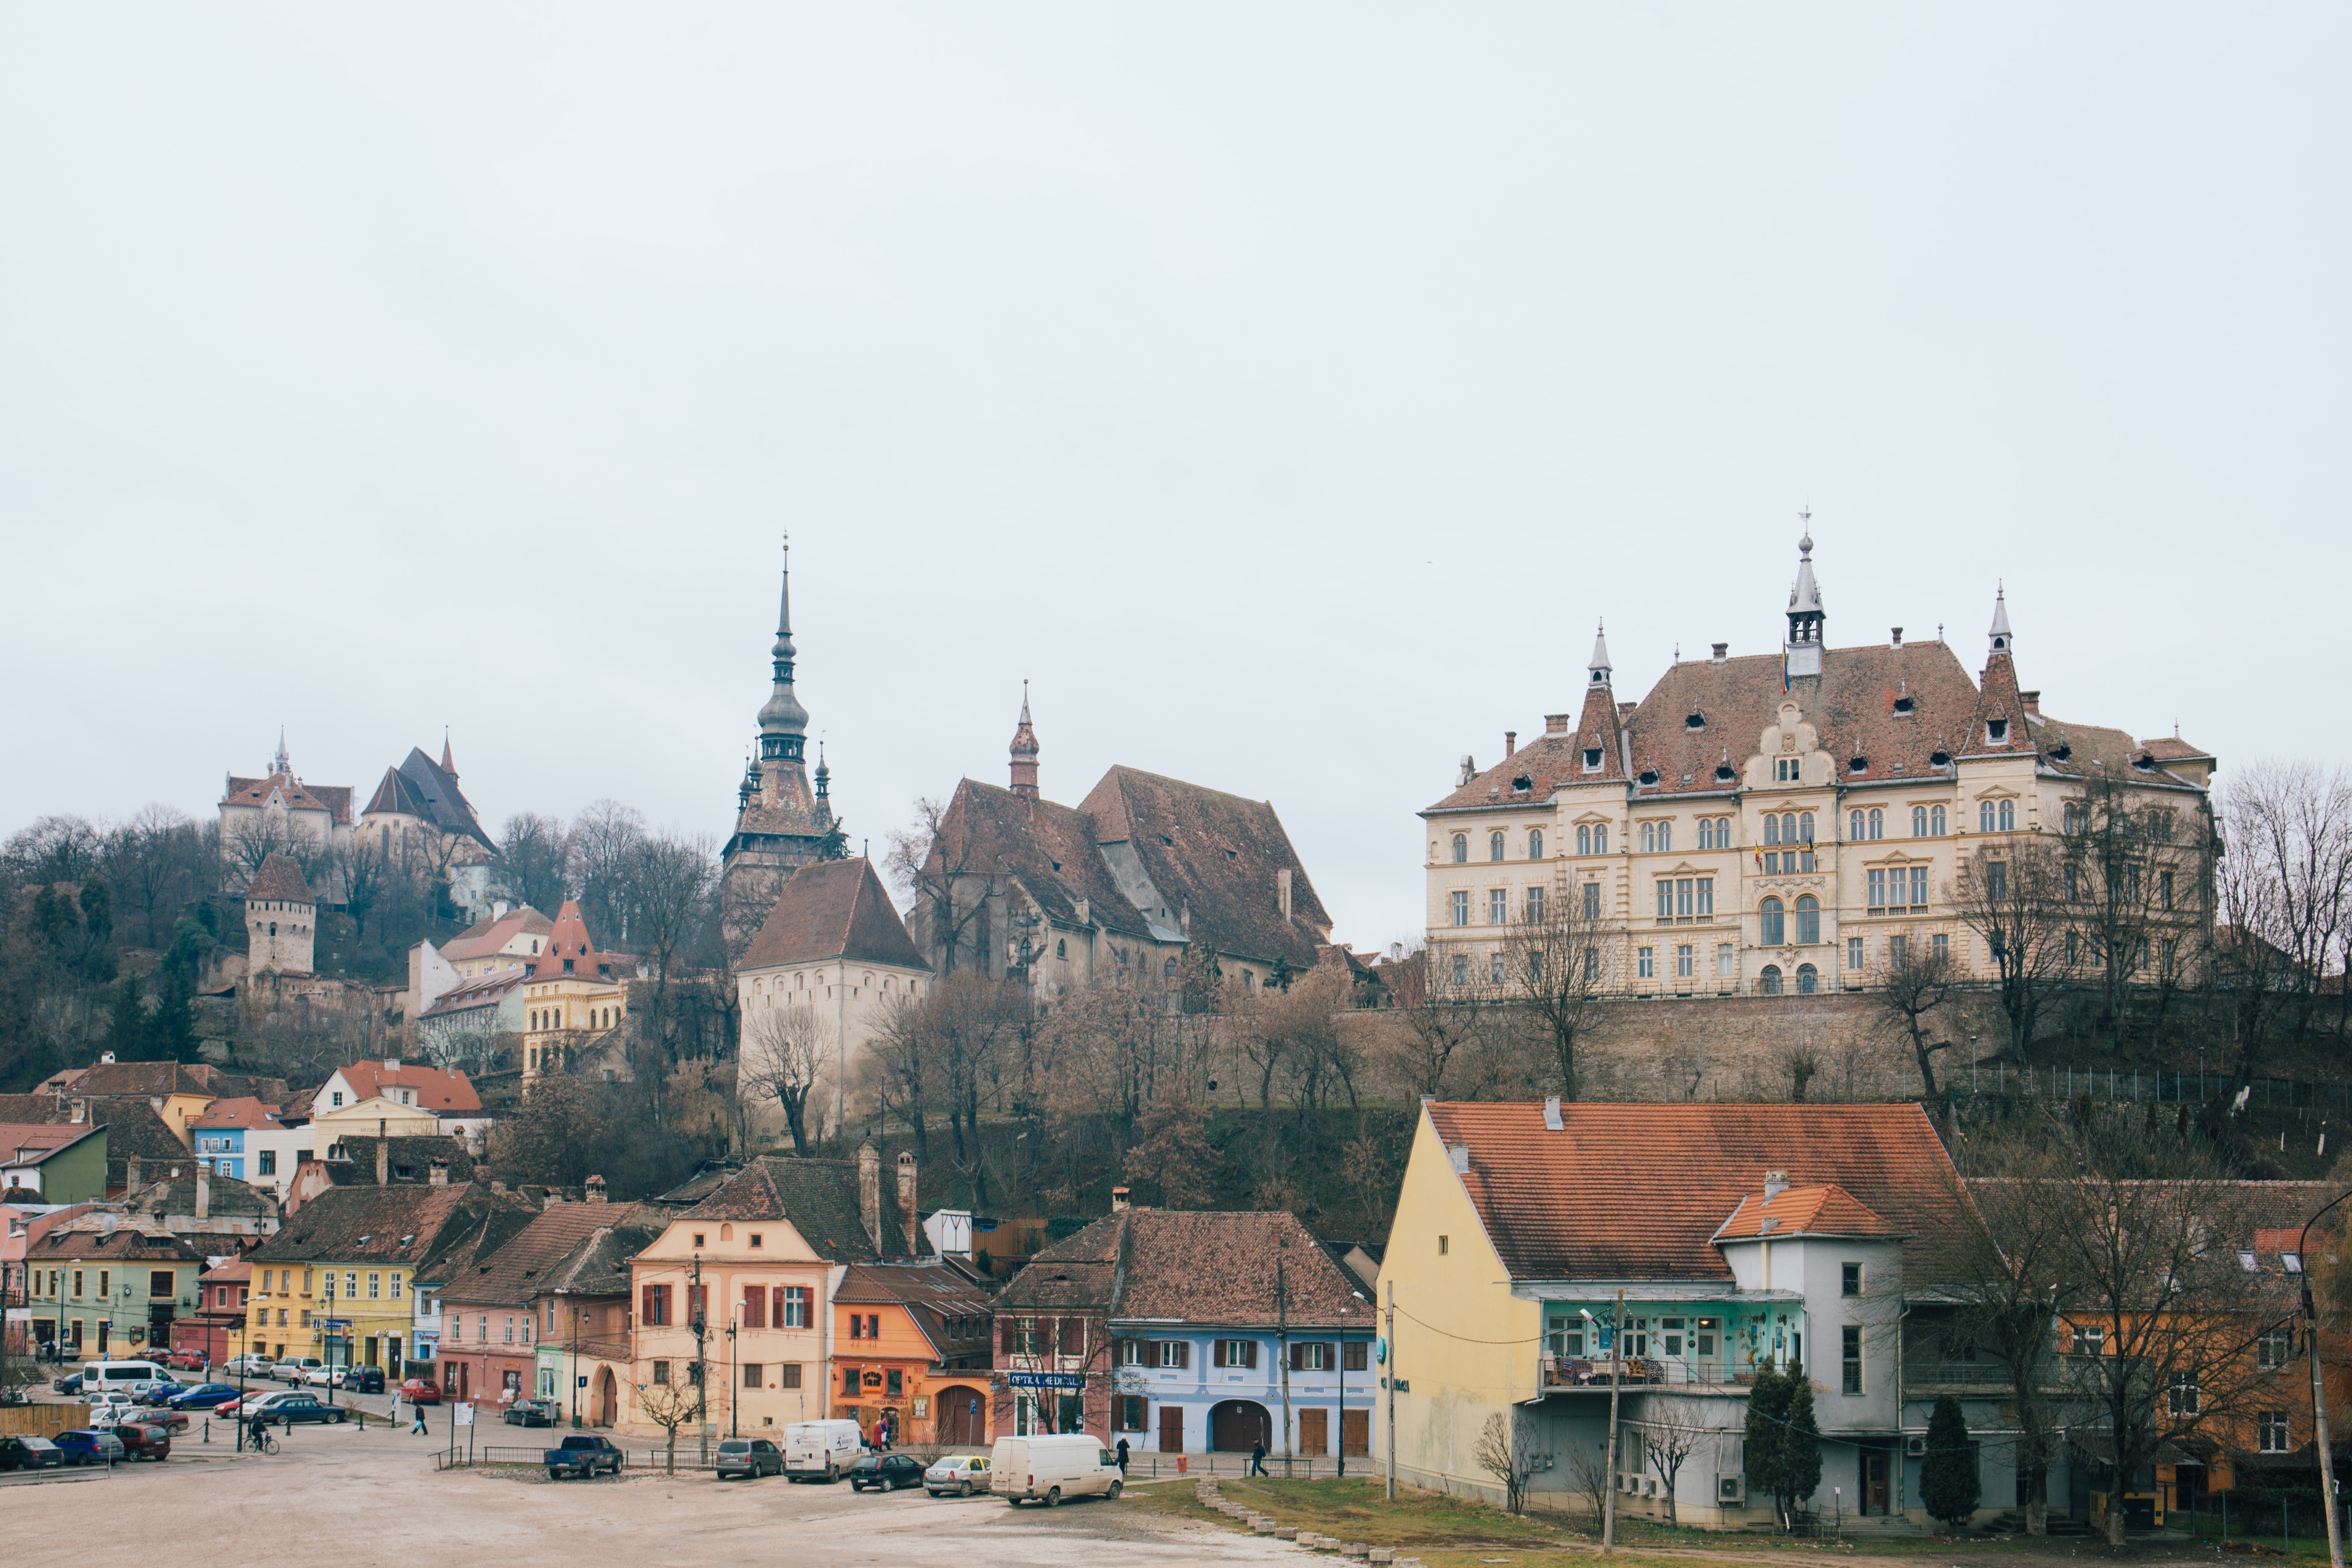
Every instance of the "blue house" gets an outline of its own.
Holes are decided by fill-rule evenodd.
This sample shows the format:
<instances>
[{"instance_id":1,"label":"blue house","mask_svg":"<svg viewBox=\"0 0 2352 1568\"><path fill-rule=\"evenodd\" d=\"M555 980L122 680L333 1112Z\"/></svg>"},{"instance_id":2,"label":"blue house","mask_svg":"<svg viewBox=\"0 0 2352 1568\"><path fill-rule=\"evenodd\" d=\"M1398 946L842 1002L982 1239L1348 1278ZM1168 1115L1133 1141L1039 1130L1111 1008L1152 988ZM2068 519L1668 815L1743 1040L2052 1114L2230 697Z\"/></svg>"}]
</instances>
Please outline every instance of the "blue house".
<instances>
[{"instance_id":1,"label":"blue house","mask_svg":"<svg viewBox=\"0 0 2352 1568\"><path fill-rule=\"evenodd\" d=\"M251 1096L216 1100L204 1110L191 1125L192 1152L215 1173L241 1181L264 1183L280 1174L274 1170L248 1173L247 1164L256 1152L247 1147L247 1131L279 1128L279 1111Z\"/></svg>"},{"instance_id":2,"label":"blue house","mask_svg":"<svg viewBox=\"0 0 2352 1568\"><path fill-rule=\"evenodd\" d=\"M1378 1332L1371 1292L1288 1212L1215 1213L1124 1207L1037 1253L997 1300L996 1370L1010 1397L998 1402L997 1435L1085 1431L1148 1453L1246 1452L1261 1443L1271 1457L1370 1456L1379 1383L1371 1350Z\"/></svg>"}]
</instances>

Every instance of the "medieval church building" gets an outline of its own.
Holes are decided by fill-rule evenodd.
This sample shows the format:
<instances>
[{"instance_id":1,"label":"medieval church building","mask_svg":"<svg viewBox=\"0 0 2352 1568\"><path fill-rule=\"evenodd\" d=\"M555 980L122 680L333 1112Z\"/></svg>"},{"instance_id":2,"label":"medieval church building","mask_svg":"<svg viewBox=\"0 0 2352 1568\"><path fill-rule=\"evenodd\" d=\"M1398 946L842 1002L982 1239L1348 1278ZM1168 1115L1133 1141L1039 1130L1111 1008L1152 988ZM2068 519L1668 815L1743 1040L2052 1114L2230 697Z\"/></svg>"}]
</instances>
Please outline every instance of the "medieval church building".
<instances>
[{"instance_id":1,"label":"medieval church building","mask_svg":"<svg viewBox=\"0 0 2352 1568\"><path fill-rule=\"evenodd\" d=\"M722 921L731 942L746 941L759 927L793 872L800 867L841 855L843 836L829 802L829 774L821 756L812 779L805 764L805 733L810 717L794 690L795 651L789 621L789 547L787 543L776 637L772 648L772 691L758 713L757 751L740 784L738 819L721 854Z\"/></svg>"}]
</instances>

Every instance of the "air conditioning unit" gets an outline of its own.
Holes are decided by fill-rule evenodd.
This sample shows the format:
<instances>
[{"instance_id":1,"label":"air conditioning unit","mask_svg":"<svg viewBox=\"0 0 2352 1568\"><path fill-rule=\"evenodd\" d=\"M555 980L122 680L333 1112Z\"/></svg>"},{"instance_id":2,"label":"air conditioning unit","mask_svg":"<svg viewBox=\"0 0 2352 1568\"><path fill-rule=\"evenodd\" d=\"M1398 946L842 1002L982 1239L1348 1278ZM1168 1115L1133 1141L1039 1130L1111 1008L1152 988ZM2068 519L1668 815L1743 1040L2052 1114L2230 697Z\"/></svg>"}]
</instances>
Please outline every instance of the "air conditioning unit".
<instances>
[{"instance_id":1,"label":"air conditioning unit","mask_svg":"<svg viewBox=\"0 0 2352 1568\"><path fill-rule=\"evenodd\" d=\"M1923 1458L1927 1452L1925 1435L1909 1435L1905 1438L1905 1452L1906 1456L1914 1458Z\"/></svg>"},{"instance_id":2,"label":"air conditioning unit","mask_svg":"<svg viewBox=\"0 0 2352 1568\"><path fill-rule=\"evenodd\" d=\"M1643 1491L1645 1496L1654 1499L1659 1495L1657 1479L1654 1478L1645 1478L1643 1483Z\"/></svg>"},{"instance_id":3,"label":"air conditioning unit","mask_svg":"<svg viewBox=\"0 0 2352 1568\"><path fill-rule=\"evenodd\" d=\"M1745 1487L1744 1475L1718 1475L1717 1479L1717 1492L1718 1502L1731 1504L1745 1504Z\"/></svg>"}]
</instances>

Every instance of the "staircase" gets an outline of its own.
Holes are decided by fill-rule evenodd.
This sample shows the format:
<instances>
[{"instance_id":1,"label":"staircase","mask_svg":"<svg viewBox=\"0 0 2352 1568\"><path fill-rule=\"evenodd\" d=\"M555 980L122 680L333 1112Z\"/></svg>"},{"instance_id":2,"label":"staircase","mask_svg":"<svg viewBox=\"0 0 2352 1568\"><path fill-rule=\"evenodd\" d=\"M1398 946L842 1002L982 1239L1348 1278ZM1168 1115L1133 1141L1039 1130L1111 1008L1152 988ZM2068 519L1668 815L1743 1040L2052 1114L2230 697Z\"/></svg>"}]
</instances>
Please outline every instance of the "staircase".
<instances>
[{"instance_id":1,"label":"staircase","mask_svg":"<svg viewBox=\"0 0 2352 1568\"><path fill-rule=\"evenodd\" d=\"M2086 1523L2053 1510L2046 1515L2046 1530L2050 1537L2088 1538L2094 1533ZM1982 1528L1990 1534L2023 1535L2025 1531L2025 1521L2022 1510L2011 1509L1997 1516Z\"/></svg>"}]
</instances>

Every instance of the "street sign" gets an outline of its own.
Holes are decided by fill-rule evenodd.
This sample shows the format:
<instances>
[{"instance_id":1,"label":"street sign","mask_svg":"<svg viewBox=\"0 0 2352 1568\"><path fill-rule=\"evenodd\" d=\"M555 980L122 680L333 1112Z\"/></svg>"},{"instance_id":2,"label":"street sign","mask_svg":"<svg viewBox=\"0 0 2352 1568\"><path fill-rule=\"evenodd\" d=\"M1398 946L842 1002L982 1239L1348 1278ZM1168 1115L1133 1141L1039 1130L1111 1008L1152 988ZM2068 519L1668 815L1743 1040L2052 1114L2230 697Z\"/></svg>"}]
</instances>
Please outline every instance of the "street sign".
<instances>
[{"instance_id":1,"label":"street sign","mask_svg":"<svg viewBox=\"0 0 2352 1568\"><path fill-rule=\"evenodd\" d=\"M1007 1382L1011 1387L1084 1391L1086 1374L1064 1373L1008 1373Z\"/></svg>"},{"instance_id":2,"label":"street sign","mask_svg":"<svg viewBox=\"0 0 2352 1568\"><path fill-rule=\"evenodd\" d=\"M585 1374L576 1376L575 1386L582 1388L587 1388L589 1381Z\"/></svg>"},{"instance_id":3,"label":"street sign","mask_svg":"<svg viewBox=\"0 0 2352 1568\"><path fill-rule=\"evenodd\" d=\"M1388 1342L1384 1335L1376 1340L1375 1348L1375 1360L1381 1364L1385 1364L1388 1359Z\"/></svg>"},{"instance_id":4,"label":"street sign","mask_svg":"<svg viewBox=\"0 0 2352 1568\"><path fill-rule=\"evenodd\" d=\"M475 1423L475 1405L470 1402L460 1402L454 1406L454 1425L463 1426L472 1426Z\"/></svg>"}]
</instances>

